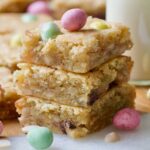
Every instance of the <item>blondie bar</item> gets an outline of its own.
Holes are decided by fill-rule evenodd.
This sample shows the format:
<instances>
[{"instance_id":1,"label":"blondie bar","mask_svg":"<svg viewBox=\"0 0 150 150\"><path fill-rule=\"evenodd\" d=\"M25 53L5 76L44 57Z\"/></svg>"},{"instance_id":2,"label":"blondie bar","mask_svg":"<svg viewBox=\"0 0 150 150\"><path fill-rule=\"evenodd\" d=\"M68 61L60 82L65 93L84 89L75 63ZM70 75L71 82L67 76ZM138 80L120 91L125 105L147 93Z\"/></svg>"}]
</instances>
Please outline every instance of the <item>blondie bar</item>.
<instances>
[{"instance_id":1,"label":"blondie bar","mask_svg":"<svg viewBox=\"0 0 150 150\"><path fill-rule=\"evenodd\" d=\"M23 21L23 18L24 14L0 14L0 22L1 20L0 27L0 66L5 66L9 67L13 70L16 69L16 65L19 61L20 63L20 55L21 49L20 51L21 43L21 38L20 41L20 45L16 45L12 43L12 41L15 37L16 36L20 36L20 39L25 31L25 30L34 28L35 27L40 23L51 20L50 19L48 16L41 15L43 16L37 16L37 20L32 21L28 23ZM11 22L11 25L8 23Z\"/></svg>"},{"instance_id":2,"label":"blondie bar","mask_svg":"<svg viewBox=\"0 0 150 150\"><path fill-rule=\"evenodd\" d=\"M50 39L46 42L41 40L40 29L31 30L27 32L24 38L23 43L23 48L21 56L23 61L28 63L32 63L40 65L53 66L53 67L62 68L65 70L78 73L85 73L102 64L110 59L120 55L126 50L132 48L132 43L129 30L126 26L119 24L112 23L108 23L104 21L110 28L103 30L92 30L89 25L97 19L89 18L85 26L82 31L74 32L68 32L64 30L60 27L62 30L62 34L58 35L55 39ZM55 22L59 25L59 22Z\"/></svg>"},{"instance_id":3,"label":"blondie bar","mask_svg":"<svg viewBox=\"0 0 150 150\"><path fill-rule=\"evenodd\" d=\"M8 68L4 67L0 67L0 119L9 119L14 118L18 116L16 112L15 105L14 106L15 101L19 99L21 97L17 95L13 86L12 78L12 74L10 70Z\"/></svg>"},{"instance_id":4,"label":"blondie bar","mask_svg":"<svg viewBox=\"0 0 150 150\"><path fill-rule=\"evenodd\" d=\"M116 58L115 58L106 63L90 72L85 74L76 74L69 72L57 69L49 68L51 67L38 66L31 64L19 64L18 67L22 70L17 70L14 74L14 84L16 85L16 89L17 93L24 96L24 95L38 97L46 99L50 101L53 100L56 102L67 105L78 106L86 106L91 105L108 89L111 84L119 84L123 82L127 82L129 78L131 69L132 67L132 62L130 58L125 56L121 56Z\"/></svg>"},{"instance_id":5,"label":"blondie bar","mask_svg":"<svg viewBox=\"0 0 150 150\"><path fill-rule=\"evenodd\" d=\"M94 16L103 17L104 19L105 13L105 2L106 4L105 0L77 0L51 0L50 3L51 9L52 9L54 13L54 17L58 19L60 19L63 13L68 10L74 8L80 8L84 10L85 10L86 13L90 16Z\"/></svg>"},{"instance_id":6,"label":"blondie bar","mask_svg":"<svg viewBox=\"0 0 150 150\"><path fill-rule=\"evenodd\" d=\"M29 4L33 2L34 1L36 0L0 0L0 12L24 12Z\"/></svg>"},{"instance_id":7,"label":"blondie bar","mask_svg":"<svg viewBox=\"0 0 150 150\"><path fill-rule=\"evenodd\" d=\"M111 123L112 119L112 118L117 111L125 107L134 107L134 105L135 91L133 87L127 84L123 84L115 87L113 87L91 106L87 108L80 107L76 107L64 105L57 103L52 102L46 103L44 99L41 99L33 97L25 97L20 100L16 102L17 112L22 115L19 119L20 123L24 126L29 125L37 125L46 126L50 128L54 132L66 134L74 138L77 138L82 137L88 134L89 133L99 130Z\"/></svg>"}]
</instances>

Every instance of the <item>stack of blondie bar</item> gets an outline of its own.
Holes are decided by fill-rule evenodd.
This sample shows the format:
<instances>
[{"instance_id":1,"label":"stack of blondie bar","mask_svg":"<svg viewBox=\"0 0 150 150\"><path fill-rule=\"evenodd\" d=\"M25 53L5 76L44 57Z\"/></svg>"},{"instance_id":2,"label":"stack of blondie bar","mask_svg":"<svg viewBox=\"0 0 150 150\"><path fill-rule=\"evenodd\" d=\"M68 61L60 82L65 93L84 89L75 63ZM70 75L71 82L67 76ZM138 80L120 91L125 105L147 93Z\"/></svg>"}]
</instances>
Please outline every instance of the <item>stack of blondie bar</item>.
<instances>
[{"instance_id":1,"label":"stack of blondie bar","mask_svg":"<svg viewBox=\"0 0 150 150\"><path fill-rule=\"evenodd\" d=\"M21 37L23 34L27 29L31 29L38 25L40 23L51 20L48 16L32 16L24 14L11 14L7 13L9 14L0 14L0 21L1 19L0 28L0 88L0 119L7 119L14 118L18 116L16 112L15 106L14 104L16 100L20 98L20 97L16 92L13 85L12 74L17 68L17 63L21 62L20 61L21 43Z\"/></svg>"},{"instance_id":2,"label":"stack of blondie bar","mask_svg":"<svg viewBox=\"0 0 150 150\"><path fill-rule=\"evenodd\" d=\"M47 41L42 41L40 27L36 29L26 32L23 42L23 48L21 58L24 63L18 64L19 70L14 73L14 81L18 94L24 96L16 104L17 110L21 117L19 118L20 122L23 126L30 125L35 125L46 126L56 133L63 133L75 138L82 137L90 133L101 129L110 124L115 113L119 110L125 107L134 107L135 89L127 83L129 79L130 73L133 63L130 57L122 56L122 53L132 48L132 43L129 30L125 25L114 23L108 23L101 20L109 28L102 30L95 30L91 28L91 24L98 20L93 18L89 18L84 28L77 32L69 32L63 29L58 21L55 22L61 30L62 34L58 35L55 39L50 39Z\"/></svg>"}]
</instances>

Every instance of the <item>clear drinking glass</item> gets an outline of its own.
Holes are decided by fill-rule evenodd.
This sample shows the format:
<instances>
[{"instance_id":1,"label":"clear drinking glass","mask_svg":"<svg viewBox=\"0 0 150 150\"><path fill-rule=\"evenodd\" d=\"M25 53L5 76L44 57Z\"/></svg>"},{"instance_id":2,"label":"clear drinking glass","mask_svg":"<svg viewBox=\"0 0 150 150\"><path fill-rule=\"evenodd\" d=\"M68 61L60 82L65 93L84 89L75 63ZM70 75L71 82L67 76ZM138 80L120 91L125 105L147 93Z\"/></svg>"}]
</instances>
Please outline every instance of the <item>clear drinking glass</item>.
<instances>
[{"instance_id":1,"label":"clear drinking glass","mask_svg":"<svg viewBox=\"0 0 150 150\"><path fill-rule=\"evenodd\" d=\"M107 13L106 17L107 21L110 21L121 22L125 24L130 27L132 35L134 45L132 50L131 51L126 53L127 55L131 56L134 61L134 65L133 70L131 76L131 81L133 84L145 86L150 84L150 0L107 0Z\"/></svg>"}]
</instances>

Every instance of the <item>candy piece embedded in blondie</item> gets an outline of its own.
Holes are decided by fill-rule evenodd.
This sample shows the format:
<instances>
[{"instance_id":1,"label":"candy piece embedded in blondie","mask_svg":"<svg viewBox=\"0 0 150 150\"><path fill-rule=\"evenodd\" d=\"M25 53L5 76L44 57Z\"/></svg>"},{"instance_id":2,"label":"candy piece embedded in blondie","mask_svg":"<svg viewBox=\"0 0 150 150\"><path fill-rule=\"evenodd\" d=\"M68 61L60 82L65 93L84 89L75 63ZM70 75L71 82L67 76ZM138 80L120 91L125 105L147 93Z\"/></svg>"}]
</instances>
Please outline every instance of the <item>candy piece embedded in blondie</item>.
<instances>
[{"instance_id":1,"label":"candy piece embedded in blondie","mask_svg":"<svg viewBox=\"0 0 150 150\"><path fill-rule=\"evenodd\" d=\"M69 71L79 73L85 73L104 63L110 59L120 55L126 50L131 48L132 46L129 29L125 26L120 24L110 23L103 21L102 22L106 23L110 28L103 30L95 30L90 27L91 23L92 23L98 19L89 18L83 30L76 32L68 32L61 28L60 22L56 22L60 27L63 33L59 35L54 39L50 39L46 42L42 41L40 33L40 28L26 32L23 42L22 59L24 62L36 64L41 65L50 66L63 69Z\"/></svg>"},{"instance_id":2,"label":"candy piece embedded in blondie","mask_svg":"<svg viewBox=\"0 0 150 150\"><path fill-rule=\"evenodd\" d=\"M35 125L46 126L50 128L50 130L54 131L54 132L66 134L74 138L77 138L85 136L90 133L101 129L110 124L115 113L119 110L126 107L134 107L134 105L135 91L133 87L127 84L123 84L115 87L113 87L91 106L87 107L87 108L62 105L58 103L51 102L47 102L43 99L32 97L25 97L20 100L16 102L17 112L22 115L19 119L21 124L24 126L29 125Z\"/></svg>"},{"instance_id":3,"label":"candy piece embedded in blondie","mask_svg":"<svg viewBox=\"0 0 150 150\"><path fill-rule=\"evenodd\" d=\"M0 28L0 66L5 66L9 67L13 70L17 69L16 68L16 64L21 61L20 60L21 44L21 40L22 36L27 29L31 29L35 27L41 23L50 20L50 17L42 15L40 16L36 16L37 20L36 20L26 23L23 20L24 14L0 14L0 21L1 19ZM11 22L11 25L8 23Z\"/></svg>"},{"instance_id":4,"label":"candy piece embedded in blondie","mask_svg":"<svg viewBox=\"0 0 150 150\"><path fill-rule=\"evenodd\" d=\"M34 1L36 0L0 0L0 12L24 12L29 4L33 2Z\"/></svg>"},{"instance_id":5,"label":"candy piece embedded in blondie","mask_svg":"<svg viewBox=\"0 0 150 150\"><path fill-rule=\"evenodd\" d=\"M4 67L0 67L0 119L7 119L16 118L18 116L16 112L15 105L14 106L15 101L19 99L21 97L17 95L15 90L13 86L12 78L12 74L10 70L8 68Z\"/></svg>"},{"instance_id":6,"label":"candy piece embedded in blondie","mask_svg":"<svg viewBox=\"0 0 150 150\"><path fill-rule=\"evenodd\" d=\"M63 13L70 9L75 8L80 8L84 10L85 10L86 13L90 16L95 16L104 18L105 14L105 6L106 1L104 0L86 0L86 3L85 0L66 0L68 1L64 0L51 0L50 3L51 8L53 11L53 16L58 19L60 19Z\"/></svg>"},{"instance_id":7,"label":"candy piece embedded in blondie","mask_svg":"<svg viewBox=\"0 0 150 150\"><path fill-rule=\"evenodd\" d=\"M57 69L49 68L51 67L38 66L31 64L19 64L18 67L22 70L17 70L14 74L14 84L16 85L16 89L17 93L21 95L38 97L47 99L47 101L53 100L56 102L67 105L78 106L86 106L91 105L113 84L119 84L123 82L127 82L129 78L132 66L132 62L130 58L125 56L121 56L111 60L103 65L96 68L92 71L85 74L76 74L69 72Z\"/></svg>"}]
</instances>

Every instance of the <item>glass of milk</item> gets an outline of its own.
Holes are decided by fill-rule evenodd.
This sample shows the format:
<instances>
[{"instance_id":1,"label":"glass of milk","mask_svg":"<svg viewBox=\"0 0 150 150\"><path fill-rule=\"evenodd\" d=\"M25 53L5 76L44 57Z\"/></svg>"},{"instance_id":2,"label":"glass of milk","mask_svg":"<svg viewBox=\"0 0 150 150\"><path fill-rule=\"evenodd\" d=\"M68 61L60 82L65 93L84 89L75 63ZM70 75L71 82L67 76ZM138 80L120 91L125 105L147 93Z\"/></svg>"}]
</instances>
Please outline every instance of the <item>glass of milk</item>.
<instances>
[{"instance_id":1,"label":"glass of milk","mask_svg":"<svg viewBox=\"0 0 150 150\"><path fill-rule=\"evenodd\" d=\"M131 76L131 80L134 84L141 85L150 85L150 0L107 0L107 17L106 15L107 21L123 22L122 23L130 27L132 37L134 45L132 50L129 52L127 52L127 55L131 56L134 61L134 65L133 70Z\"/></svg>"}]
</instances>

